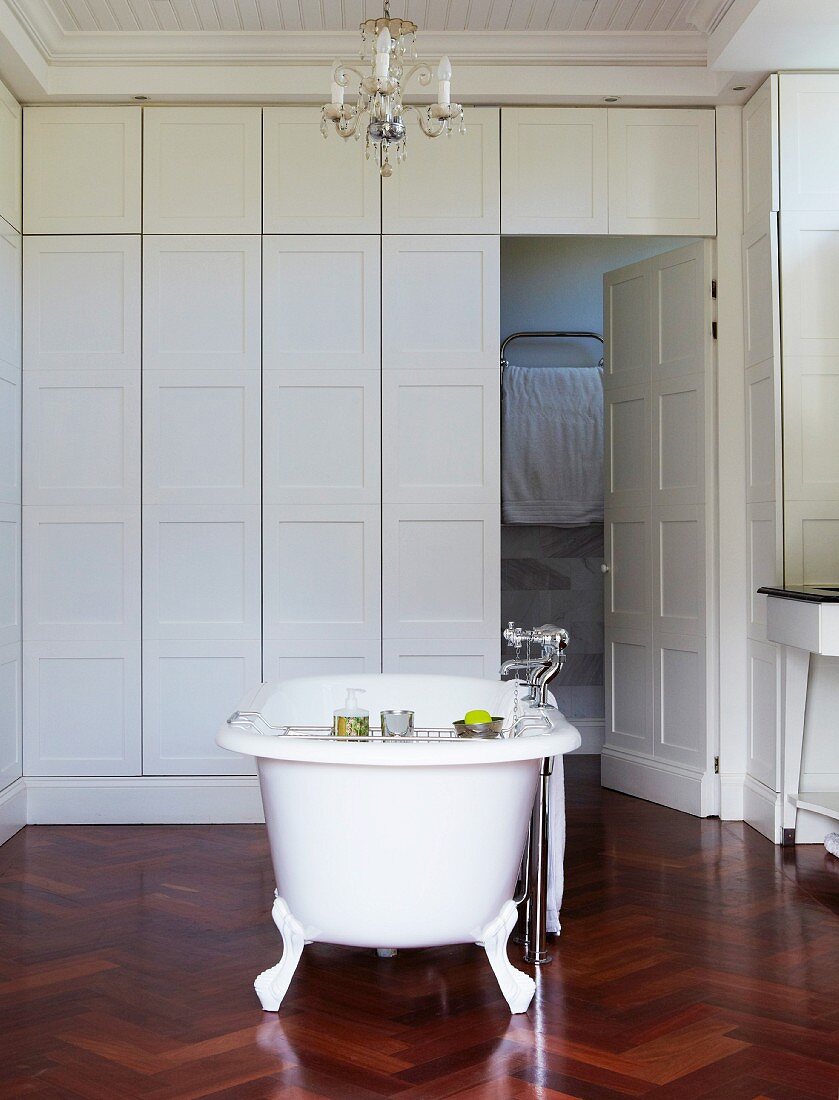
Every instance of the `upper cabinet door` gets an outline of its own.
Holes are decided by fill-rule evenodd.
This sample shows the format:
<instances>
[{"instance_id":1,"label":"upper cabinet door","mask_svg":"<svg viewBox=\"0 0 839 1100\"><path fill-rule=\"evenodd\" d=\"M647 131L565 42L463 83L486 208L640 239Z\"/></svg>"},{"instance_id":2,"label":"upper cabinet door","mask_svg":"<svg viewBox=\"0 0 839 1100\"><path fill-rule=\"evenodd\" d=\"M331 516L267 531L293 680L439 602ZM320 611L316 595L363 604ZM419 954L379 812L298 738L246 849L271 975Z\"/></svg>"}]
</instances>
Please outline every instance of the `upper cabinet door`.
<instances>
[{"instance_id":1,"label":"upper cabinet door","mask_svg":"<svg viewBox=\"0 0 839 1100\"><path fill-rule=\"evenodd\" d=\"M503 108L502 113L502 233L509 234L603 234L608 232L607 155L607 110L603 108Z\"/></svg>"},{"instance_id":2,"label":"upper cabinet door","mask_svg":"<svg viewBox=\"0 0 839 1100\"><path fill-rule=\"evenodd\" d=\"M320 109L315 107L276 107L263 109L264 176L264 233L378 233L381 227L380 204L380 177L373 163L366 160L360 143L340 138L330 123L326 141L320 131Z\"/></svg>"},{"instance_id":3,"label":"upper cabinet door","mask_svg":"<svg viewBox=\"0 0 839 1100\"><path fill-rule=\"evenodd\" d=\"M143 228L146 233L259 233L261 218L261 110L257 107L167 107L144 109L144 159Z\"/></svg>"},{"instance_id":4,"label":"upper cabinet door","mask_svg":"<svg viewBox=\"0 0 839 1100\"><path fill-rule=\"evenodd\" d=\"M835 139L839 122L839 73L803 74L784 74L779 77L780 127L783 137L780 160L780 180L783 211L839 211L839 144Z\"/></svg>"},{"instance_id":5,"label":"upper cabinet door","mask_svg":"<svg viewBox=\"0 0 839 1100\"><path fill-rule=\"evenodd\" d=\"M382 181L382 207L383 229L384 233L498 233L500 228L499 143L499 110L495 108L470 108L465 110L466 134L458 134L455 126L453 134L430 140L423 135L414 119L408 118L408 159L395 168L393 177Z\"/></svg>"},{"instance_id":6,"label":"upper cabinet door","mask_svg":"<svg viewBox=\"0 0 839 1100\"><path fill-rule=\"evenodd\" d=\"M21 141L22 111L20 106L3 85L0 83L0 217L20 233L21 227Z\"/></svg>"},{"instance_id":7,"label":"upper cabinet door","mask_svg":"<svg viewBox=\"0 0 839 1100\"><path fill-rule=\"evenodd\" d=\"M141 109L132 107L29 107L24 112L25 141L24 156L24 231L28 234L89 233L139 233L141 226Z\"/></svg>"},{"instance_id":8,"label":"upper cabinet door","mask_svg":"<svg viewBox=\"0 0 839 1100\"><path fill-rule=\"evenodd\" d=\"M710 236L716 235L715 116L713 109L612 109L608 111L609 151L609 232L621 234Z\"/></svg>"},{"instance_id":9,"label":"upper cabinet door","mask_svg":"<svg viewBox=\"0 0 839 1100\"><path fill-rule=\"evenodd\" d=\"M742 132L744 227L747 231L756 226L765 227L770 213L779 211L778 132L778 76L771 74L743 109Z\"/></svg>"}]
</instances>

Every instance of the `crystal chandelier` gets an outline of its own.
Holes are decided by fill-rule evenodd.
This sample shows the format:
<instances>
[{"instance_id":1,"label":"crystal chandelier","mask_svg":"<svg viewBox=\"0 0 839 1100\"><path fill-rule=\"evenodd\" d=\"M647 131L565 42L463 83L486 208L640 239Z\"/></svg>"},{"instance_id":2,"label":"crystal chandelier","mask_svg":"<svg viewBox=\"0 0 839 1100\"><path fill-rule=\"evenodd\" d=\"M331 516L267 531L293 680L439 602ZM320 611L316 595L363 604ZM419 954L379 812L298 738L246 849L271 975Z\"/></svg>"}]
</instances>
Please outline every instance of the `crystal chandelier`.
<instances>
[{"instance_id":1,"label":"crystal chandelier","mask_svg":"<svg viewBox=\"0 0 839 1100\"><path fill-rule=\"evenodd\" d=\"M375 161L383 178L393 174L392 154L398 163L405 159L407 134L404 117L409 110L416 114L420 129L426 137L435 138L446 132L450 137L455 121L461 133L465 133L462 105L450 101L451 66L448 57L442 58L437 69L437 102L427 107L403 102L403 87L415 76L420 86L427 87L433 79L433 71L429 64L416 60L416 24L409 20L390 16L389 0L385 0L383 15L375 19L367 19L360 26L362 40L360 59L372 66L369 75L340 61L334 62L332 74L331 103L322 108L321 131L326 139L328 132L327 121L331 121L340 137L358 139L365 132L366 157ZM360 81L355 105L344 104L344 93L350 82L353 73Z\"/></svg>"}]
</instances>

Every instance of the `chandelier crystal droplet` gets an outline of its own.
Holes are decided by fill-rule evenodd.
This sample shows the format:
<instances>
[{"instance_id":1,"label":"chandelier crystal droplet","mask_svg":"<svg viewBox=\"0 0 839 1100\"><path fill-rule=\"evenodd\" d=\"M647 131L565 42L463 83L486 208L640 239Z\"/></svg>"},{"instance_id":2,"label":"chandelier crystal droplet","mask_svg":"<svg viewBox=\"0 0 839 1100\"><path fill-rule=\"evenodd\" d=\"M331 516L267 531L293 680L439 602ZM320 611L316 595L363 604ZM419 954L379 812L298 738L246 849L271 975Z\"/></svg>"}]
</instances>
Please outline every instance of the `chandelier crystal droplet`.
<instances>
[{"instance_id":1,"label":"chandelier crystal droplet","mask_svg":"<svg viewBox=\"0 0 839 1100\"><path fill-rule=\"evenodd\" d=\"M336 59L332 67L331 102L323 106L321 114L321 132L326 139L330 121L341 138L358 138L364 133L366 158L374 160L382 177L393 175L393 159L398 164L406 158L407 132L404 119L408 111L414 112L423 135L432 139L448 133L456 126L460 133L465 133L463 106L450 100L452 69L448 57L443 57L436 68L437 102L427 106L403 102L403 87L415 77L421 88L429 87L435 75L432 66L418 59L416 49L417 25L409 20L390 16L389 0L385 0L383 15L375 19L367 19L360 25L361 41L360 60L369 66L369 73ZM345 95L354 74L358 79L358 93L355 104L345 104Z\"/></svg>"}]
</instances>

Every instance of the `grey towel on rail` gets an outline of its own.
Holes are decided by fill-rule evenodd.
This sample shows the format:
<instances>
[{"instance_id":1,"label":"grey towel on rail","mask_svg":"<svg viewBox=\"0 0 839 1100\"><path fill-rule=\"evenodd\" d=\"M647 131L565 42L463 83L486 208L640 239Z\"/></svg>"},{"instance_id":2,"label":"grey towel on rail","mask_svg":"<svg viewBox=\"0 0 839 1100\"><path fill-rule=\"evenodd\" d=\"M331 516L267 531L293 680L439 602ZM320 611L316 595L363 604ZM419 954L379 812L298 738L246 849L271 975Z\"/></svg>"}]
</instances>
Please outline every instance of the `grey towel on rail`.
<instances>
[{"instance_id":1,"label":"grey towel on rail","mask_svg":"<svg viewBox=\"0 0 839 1100\"><path fill-rule=\"evenodd\" d=\"M603 522L603 388L601 367L520 367L507 364L502 374L502 523L575 526Z\"/></svg>"}]
</instances>

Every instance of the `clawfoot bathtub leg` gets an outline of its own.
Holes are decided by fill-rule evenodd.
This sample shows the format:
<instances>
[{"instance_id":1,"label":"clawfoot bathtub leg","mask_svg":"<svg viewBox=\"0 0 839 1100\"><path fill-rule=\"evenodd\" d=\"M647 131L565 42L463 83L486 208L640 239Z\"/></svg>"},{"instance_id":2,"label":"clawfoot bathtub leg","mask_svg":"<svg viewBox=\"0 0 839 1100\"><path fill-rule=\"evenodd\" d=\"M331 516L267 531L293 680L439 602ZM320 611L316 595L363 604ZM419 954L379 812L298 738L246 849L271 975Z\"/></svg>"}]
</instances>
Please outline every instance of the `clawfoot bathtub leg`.
<instances>
[{"instance_id":1,"label":"clawfoot bathtub leg","mask_svg":"<svg viewBox=\"0 0 839 1100\"><path fill-rule=\"evenodd\" d=\"M283 943L283 953L279 964L259 974L253 984L264 1011L277 1011L287 991L301 956L305 941L303 927L293 916L284 900L277 896L272 906L272 917L282 937Z\"/></svg>"},{"instance_id":2,"label":"clawfoot bathtub leg","mask_svg":"<svg viewBox=\"0 0 839 1100\"><path fill-rule=\"evenodd\" d=\"M510 962L507 953L507 942L517 919L517 907L511 899L505 903L498 916L482 930L477 938L477 942L485 948L490 963L498 981L501 991L514 1014L527 1012L535 991L535 982L530 976L514 968Z\"/></svg>"}]
</instances>

